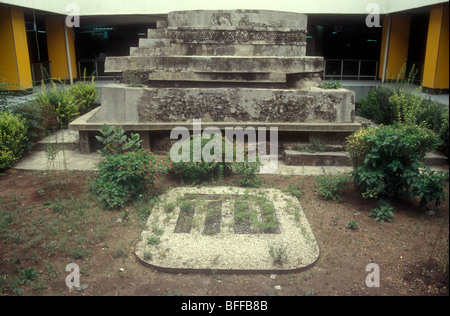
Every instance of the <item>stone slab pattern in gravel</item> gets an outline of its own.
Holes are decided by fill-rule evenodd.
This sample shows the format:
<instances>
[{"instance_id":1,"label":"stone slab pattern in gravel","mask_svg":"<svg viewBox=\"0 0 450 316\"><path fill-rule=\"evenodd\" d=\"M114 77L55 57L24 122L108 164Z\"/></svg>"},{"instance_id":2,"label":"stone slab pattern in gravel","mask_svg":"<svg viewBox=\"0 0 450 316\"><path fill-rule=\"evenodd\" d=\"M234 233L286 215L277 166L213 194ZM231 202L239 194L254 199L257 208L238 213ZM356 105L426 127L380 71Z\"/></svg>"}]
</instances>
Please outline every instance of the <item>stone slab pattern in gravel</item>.
<instances>
[{"instance_id":1,"label":"stone slab pattern in gravel","mask_svg":"<svg viewBox=\"0 0 450 316\"><path fill-rule=\"evenodd\" d=\"M247 272L254 271L270 273L304 269L313 265L319 256L318 244L297 198L276 189L252 189L233 187L184 187L174 189L161 196L161 202L153 208L139 242L136 247L136 255L145 264L171 272L182 272L207 270L237 272Z\"/></svg>"}]
</instances>

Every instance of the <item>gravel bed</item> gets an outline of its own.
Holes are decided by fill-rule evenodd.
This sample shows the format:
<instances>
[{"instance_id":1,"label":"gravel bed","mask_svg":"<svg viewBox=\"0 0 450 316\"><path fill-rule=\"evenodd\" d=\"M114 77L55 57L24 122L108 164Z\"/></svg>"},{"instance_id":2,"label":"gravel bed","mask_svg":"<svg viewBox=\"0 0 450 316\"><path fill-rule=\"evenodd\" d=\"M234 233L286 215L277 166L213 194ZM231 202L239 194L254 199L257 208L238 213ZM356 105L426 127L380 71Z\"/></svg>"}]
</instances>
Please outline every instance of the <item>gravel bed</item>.
<instances>
[{"instance_id":1,"label":"gravel bed","mask_svg":"<svg viewBox=\"0 0 450 316\"><path fill-rule=\"evenodd\" d=\"M207 270L237 272L241 271L276 272L304 269L313 265L319 256L319 248L313 233L297 198L276 189L249 189L234 187L185 187L171 190L161 198L161 203L155 206L148 220L140 242L136 245L136 255L144 263L153 267L173 272ZM243 212L253 211L254 217L251 221L251 230L246 233L235 233L237 205L243 205ZM216 221L216 226L220 224L220 229L213 226L212 221ZM194 215L190 217L184 214L191 214L194 209ZM264 224L276 227L264 228ZM264 208L269 215L265 217ZM184 225L182 230L176 228ZM215 213L211 213L213 208Z\"/></svg>"}]
</instances>

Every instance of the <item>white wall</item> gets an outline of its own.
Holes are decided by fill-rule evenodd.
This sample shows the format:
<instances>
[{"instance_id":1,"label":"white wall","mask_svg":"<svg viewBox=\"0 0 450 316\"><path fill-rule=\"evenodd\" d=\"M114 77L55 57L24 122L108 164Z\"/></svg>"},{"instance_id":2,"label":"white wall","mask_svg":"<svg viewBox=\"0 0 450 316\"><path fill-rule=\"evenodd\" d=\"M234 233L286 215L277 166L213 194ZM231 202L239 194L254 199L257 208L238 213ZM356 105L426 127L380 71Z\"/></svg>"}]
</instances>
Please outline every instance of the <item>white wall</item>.
<instances>
[{"instance_id":1,"label":"white wall","mask_svg":"<svg viewBox=\"0 0 450 316\"><path fill-rule=\"evenodd\" d=\"M166 14L171 11L186 10L194 10L209 9L213 10L240 9L255 9L285 11L310 14L320 13L323 14L367 14L366 9L367 4L372 3L376 3L379 5L381 14L395 12L430 5L448 1L438 0L150 0L43 0L0 0L0 2L57 13L62 14L66 14L66 5L69 3L76 3L80 8L80 16L97 15L160 14Z\"/></svg>"}]
</instances>

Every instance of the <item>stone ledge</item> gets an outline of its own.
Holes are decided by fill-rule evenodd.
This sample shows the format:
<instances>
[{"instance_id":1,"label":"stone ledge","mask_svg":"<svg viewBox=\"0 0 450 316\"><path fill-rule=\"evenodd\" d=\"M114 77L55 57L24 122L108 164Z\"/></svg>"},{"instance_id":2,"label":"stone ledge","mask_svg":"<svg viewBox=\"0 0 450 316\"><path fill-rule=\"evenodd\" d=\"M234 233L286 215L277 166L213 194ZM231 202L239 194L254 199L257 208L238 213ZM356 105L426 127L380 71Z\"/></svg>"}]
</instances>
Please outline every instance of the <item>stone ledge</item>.
<instances>
[{"instance_id":1,"label":"stone ledge","mask_svg":"<svg viewBox=\"0 0 450 316\"><path fill-rule=\"evenodd\" d=\"M107 57L105 63L105 72L120 72L128 70L160 70L177 72L181 71L194 72L208 72L231 73L235 72L244 73L254 72L267 73L299 73L320 72L324 70L324 61L323 57L304 56L298 57L248 56L161 56L157 57L143 56L128 56L126 57Z\"/></svg>"},{"instance_id":2,"label":"stone ledge","mask_svg":"<svg viewBox=\"0 0 450 316\"><path fill-rule=\"evenodd\" d=\"M301 165L310 166L351 166L351 163L347 153L345 152L317 152L315 153L301 152L293 150L284 150L283 157L286 165L291 165L303 166Z\"/></svg>"}]
</instances>

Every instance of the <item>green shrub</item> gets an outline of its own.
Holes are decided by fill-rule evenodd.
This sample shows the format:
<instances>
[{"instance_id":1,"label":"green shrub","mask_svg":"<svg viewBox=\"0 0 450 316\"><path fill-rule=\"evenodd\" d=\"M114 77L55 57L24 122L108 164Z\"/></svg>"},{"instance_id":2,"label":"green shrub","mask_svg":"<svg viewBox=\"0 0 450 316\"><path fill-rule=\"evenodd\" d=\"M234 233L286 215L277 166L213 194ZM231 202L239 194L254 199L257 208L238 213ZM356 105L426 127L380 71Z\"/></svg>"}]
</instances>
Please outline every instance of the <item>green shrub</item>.
<instances>
[{"instance_id":1,"label":"green shrub","mask_svg":"<svg viewBox=\"0 0 450 316\"><path fill-rule=\"evenodd\" d=\"M130 151L135 151L139 150L142 142L140 138L139 134L135 134L131 133L131 137L128 137L122 127L116 127L104 125L102 130L100 130L101 136L96 136L96 139L102 143L105 147L97 152L101 153L103 155L112 155L121 154Z\"/></svg>"},{"instance_id":2,"label":"green shrub","mask_svg":"<svg viewBox=\"0 0 450 316\"><path fill-rule=\"evenodd\" d=\"M439 141L438 137L431 131L425 128L412 125L409 126L398 124L387 126L382 126L361 131L356 133L349 137L347 146L353 166L354 166L353 177L355 182L362 191L364 197L371 197L386 196L389 198L398 197L408 194L414 180L418 175L421 164L426 152L435 149Z\"/></svg>"},{"instance_id":3,"label":"green shrub","mask_svg":"<svg viewBox=\"0 0 450 316\"><path fill-rule=\"evenodd\" d=\"M335 175L330 175L318 176L316 180L316 187L317 191L321 197L325 200L344 201L342 194L344 189L351 183L351 176L346 174L339 174Z\"/></svg>"},{"instance_id":4,"label":"green shrub","mask_svg":"<svg viewBox=\"0 0 450 316\"><path fill-rule=\"evenodd\" d=\"M5 111L1 111L0 114L0 170L9 168L22 156L27 140L26 133L27 135L27 129L25 120L20 117Z\"/></svg>"},{"instance_id":5,"label":"green shrub","mask_svg":"<svg viewBox=\"0 0 450 316\"><path fill-rule=\"evenodd\" d=\"M49 118L44 115L44 112L42 108L36 104L32 102L13 107L15 108L10 111L14 114L19 115L24 119L25 124L27 128L27 137L26 150L29 151L33 146L37 142L43 137L51 131L45 129L44 126L47 126L46 122Z\"/></svg>"},{"instance_id":6,"label":"green shrub","mask_svg":"<svg viewBox=\"0 0 450 316\"><path fill-rule=\"evenodd\" d=\"M201 151L203 152L207 144L213 139L214 135L211 135L211 139L205 139L200 136L193 136L184 142L184 148L189 148L189 161L182 161L176 162L172 156L172 167L170 171L173 176L191 182L196 182L219 177L222 178L230 174L232 169L232 162L225 162L225 144L228 140L223 137L221 143L222 148L221 153L214 152L214 146L210 146L210 154L215 158L210 162L204 161L204 156L202 153L202 158L200 162L194 162L194 144L196 137L200 137ZM183 144L179 149L178 154L183 155Z\"/></svg>"},{"instance_id":7,"label":"green shrub","mask_svg":"<svg viewBox=\"0 0 450 316\"><path fill-rule=\"evenodd\" d=\"M97 177L91 185L91 190L98 198L103 208L108 209L122 208L134 198L145 193L149 185L153 185L155 179L166 172L169 164L167 157L158 157L148 150L141 150L134 152L105 156L98 165Z\"/></svg>"},{"instance_id":8,"label":"green shrub","mask_svg":"<svg viewBox=\"0 0 450 316\"><path fill-rule=\"evenodd\" d=\"M397 110L391 105L390 99L394 94L394 90L386 87L380 87L376 89L371 91L370 91L367 97L360 99L357 105L356 110L356 115L364 117L371 120L377 124L393 124L397 117Z\"/></svg>"},{"instance_id":9,"label":"green shrub","mask_svg":"<svg viewBox=\"0 0 450 316\"><path fill-rule=\"evenodd\" d=\"M260 170L261 163L258 159L256 162L249 162L247 157L245 162L235 162L234 164L236 172L241 176L238 180L239 185L245 187L254 187L260 185L260 180L258 177L258 173Z\"/></svg>"},{"instance_id":10,"label":"green shrub","mask_svg":"<svg viewBox=\"0 0 450 316\"><path fill-rule=\"evenodd\" d=\"M441 204L441 200L445 198L445 195L443 183L447 176L442 173L436 173L435 171L431 171L429 167L427 167L416 176L412 182L411 196L418 197L420 198L419 207L421 208L425 207L429 202L434 202L436 207Z\"/></svg>"},{"instance_id":11,"label":"green shrub","mask_svg":"<svg viewBox=\"0 0 450 316\"><path fill-rule=\"evenodd\" d=\"M85 80L78 82L71 86L68 92L73 98L75 103L77 104L78 110L81 114L86 113L93 105L96 101L98 96L98 91L94 83L94 76L89 84Z\"/></svg>"},{"instance_id":12,"label":"green shrub","mask_svg":"<svg viewBox=\"0 0 450 316\"><path fill-rule=\"evenodd\" d=\"M47 89L44 84L42 87L42 91L36 94L35 102L51 115L56 117L60 128L67 128L69 123L78 117L79 113L78 103L68 89L61 89L56 87L54 82L51 89Z\"/></svg>"}]
</instances>

